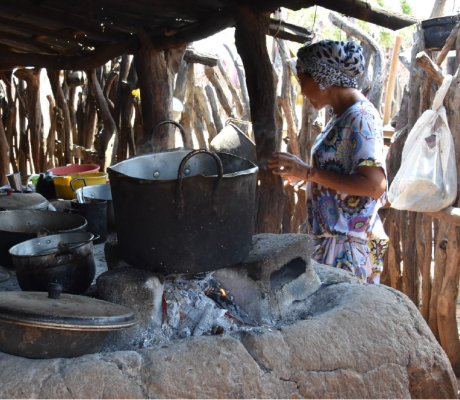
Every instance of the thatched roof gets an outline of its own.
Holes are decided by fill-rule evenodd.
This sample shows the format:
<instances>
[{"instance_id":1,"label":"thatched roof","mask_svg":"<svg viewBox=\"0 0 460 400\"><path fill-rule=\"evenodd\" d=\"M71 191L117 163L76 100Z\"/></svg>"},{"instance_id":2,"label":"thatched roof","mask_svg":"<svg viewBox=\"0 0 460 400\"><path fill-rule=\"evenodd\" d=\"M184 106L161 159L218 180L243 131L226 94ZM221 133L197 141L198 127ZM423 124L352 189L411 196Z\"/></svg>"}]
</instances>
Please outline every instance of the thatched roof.
<instances>
[{"instance_id":1,"label":"thatched roof","mask_svg":"<svg viewBox=\"0 0 460 400\"><path fill-rule=\"evenodd\" d=\"M34 66L64 69L90 69L96 67L117 56L135 52L143 40L150 40L153 48L160 49L179 47L189 42L204 38L235 24L231 10L239 5L238 1L232 0L0 0L0 71L19 66ZM399 29L417 22L414 18L403 15L398 15L357 0L248 0L241 3L261 12L271 12L281 6L293 9L308 7L316 4L392 29ZM283 31L290 31L291 39L297 35L302 39L302 28L284 25L278 34ZM272 25L271 34L277 30Z\"/></svg>"}]
</instances>

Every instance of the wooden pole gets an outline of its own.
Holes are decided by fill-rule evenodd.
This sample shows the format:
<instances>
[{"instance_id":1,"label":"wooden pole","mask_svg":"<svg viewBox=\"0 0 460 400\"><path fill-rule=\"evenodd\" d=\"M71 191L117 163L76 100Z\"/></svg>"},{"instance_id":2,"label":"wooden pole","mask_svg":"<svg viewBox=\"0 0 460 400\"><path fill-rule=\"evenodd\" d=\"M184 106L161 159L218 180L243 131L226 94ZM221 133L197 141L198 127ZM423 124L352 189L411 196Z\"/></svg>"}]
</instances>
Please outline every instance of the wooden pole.
<instances>
[{"instance_id":1,"label":"wooden pole","mask_svg":"<svg viewBox=\"0 0 460 400\"><path fill-rule=\"evenodd\" d=\"M275 102L275 91L273 80L272 65L268 54L266 42L266 35L269 25L269 16L255 13L249 7L241 6L234 9L234 16L237 23L235 33L236 46L243 61L246 74L246 83L250 100L251 117L256 145L256 149L259 168L259 197L258 212L256 220L256 233L266 232L279 233L282 221L284 204L284 194L282 182L279 176L275 176L267 167L267 162L276 149L276 125L274 116Z\"/></svg>"},{"instance_id":2,"label":"wooden pole","mask_svg":"<svg viewBox=\"0 0 460 400\"><path fill-rule=\"evenodd\" d=\"M8 184L6 176L9 172L9 151L10 151L2 120L0 115L0 185L4 185Z\"/></svg>"},{"instance_id":3,"label":"wooden pole","mask_svg":"<svg viewBox=\"0 0 460 400\"><path fill-rule=\"evenodd\" d=\"M31 148L33 164L36 173L40 172L42 154L41 156L42 126L41 112L39 91L40 87L40 78L41 68L36 68L34 69L20 69L15 72L15 76L19 79L26 81L27 85L27 109L29 120L29 126L31 142Z\"/></svg>"},{"instance_id":4,"label":"wooden pole","mask_svg":"<svg viewBox=\"0 0 460 400\"><path fill-rule=\"evenodd\" d=\"M208 103L204 88L198 84L195 88L196 99L198 100L198 104L201 110L202 115L208 132L208 144L210 144L211 140L217 135L217 131L212 117L212 111Z\"/></svg>"},{"instance_id":5,"label":"wooden pole","mask_svg":"<svg viewBox=\"0 0 460 400\"><path fill-rule=\"evenodd\" d=\"M182 146L193 150L192 129L192 124L195 94L194 92L195 88L195 75L194 64L188 64L187 72L186 93L184 108L181 115L180 123L184 128L186 134L185 144L184 142Z\"/></svg>"},{"instance_id":6,"label":"wooden pole","mask_svg":"<svg viewBox=\"0 0 460 400\"><path fill-rule=\"evenodd\" d=\"M396 38L395 43L393 50L392 56L389 76L386 93L385 100L383 123L384 126L390 122L391 116L391 105L393 97L397 75L397 71L399 62L398 52L402 42L402 37L398 35Z\"/></svg>"}]
</instances>

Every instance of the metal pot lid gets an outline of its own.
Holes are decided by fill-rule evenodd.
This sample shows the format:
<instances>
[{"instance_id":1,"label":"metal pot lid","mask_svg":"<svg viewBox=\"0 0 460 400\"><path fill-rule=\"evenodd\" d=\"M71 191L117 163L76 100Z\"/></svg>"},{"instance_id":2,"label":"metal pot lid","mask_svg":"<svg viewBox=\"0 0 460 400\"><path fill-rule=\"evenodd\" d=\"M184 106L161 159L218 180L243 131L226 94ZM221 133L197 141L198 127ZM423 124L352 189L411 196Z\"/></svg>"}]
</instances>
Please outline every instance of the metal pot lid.
<instances>
[{"instance_id":1,"label":"metal pot lid","mask_svg":"<svg viewBox=\"0 0 460 400\"><path fill-rule=\"evenodd\" d=\"M38 193L13 193L9 195L5 193L0 193L0 210L44 210L48 208L49 202L43 196Z\"/></svg>"},{"instance_id":2,"label":"metal pot lid","mask_svg":"<svg viewBox=\"0 0 460 400\"><path fill-rule=\"evenodd\" d=\"M138 322L132 310L126 307L104 301L82 296L66 294L62 294L58 291L53 294L60 298L48 298L54 293L38 292L0 292L0 321L3 322L34 327L68 330L97 331L114 330L128 328L134 325Z\"/></svg>"}]
</instances>

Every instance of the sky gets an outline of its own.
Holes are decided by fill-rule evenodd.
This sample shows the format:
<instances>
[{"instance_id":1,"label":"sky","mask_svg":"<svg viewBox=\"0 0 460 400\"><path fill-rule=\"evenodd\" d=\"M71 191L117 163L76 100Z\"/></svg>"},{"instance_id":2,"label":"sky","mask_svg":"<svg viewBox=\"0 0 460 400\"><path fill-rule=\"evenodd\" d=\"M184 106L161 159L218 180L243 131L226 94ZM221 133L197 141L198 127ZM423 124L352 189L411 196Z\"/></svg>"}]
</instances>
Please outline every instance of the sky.
<instances>
[{"instance_id":1,"label":"sky","mask_svg":"<svg viewBox=\"0 0 460 400\"><path fill-rule=\"evenodd\" d=\"M434 4L434 0L408 0L408 2L414 12L415 16L421 19L425 19L429 18L432 8ZM460 5L460 0L447 0L445 8L445 15L450 15L458 13Z\"/></svg>"}]
</instances>

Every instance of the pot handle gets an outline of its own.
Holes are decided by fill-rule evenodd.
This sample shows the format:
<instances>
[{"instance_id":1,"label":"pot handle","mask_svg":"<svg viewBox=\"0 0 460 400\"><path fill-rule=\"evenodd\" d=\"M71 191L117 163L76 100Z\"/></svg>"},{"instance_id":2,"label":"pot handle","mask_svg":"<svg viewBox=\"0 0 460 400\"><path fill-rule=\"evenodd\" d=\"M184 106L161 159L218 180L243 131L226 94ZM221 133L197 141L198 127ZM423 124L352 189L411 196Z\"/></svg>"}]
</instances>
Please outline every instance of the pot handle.
<instances>
[{"instance_id":1,"label":"pot handle","mask_svg":"<svg viewBox=\"0 0 460 400\"><path fill-rule=\"evenodd\" d=\"M79 180L82 180L84 184L84 186L88 186L87 185L85 178L81 177L79 177L72 179L70 182L71 189L72 189L74 193L75 193L77 189L74 188L73 183Z\"/></svg>"},{"instance_id":2,"label":"pot handle","mask_svg":"<svg viewBox=\"0 0 460 400\"><path fill-rule=\"evenodd\" d=\"M179 130L180 130L183 142L183 147L185 147L186 139L186 134L184 129L182 125L177 122L173 120L166 120L162 122L161 122L154 127L152 131L151 137L152 147L153 149L153 138L154 134L159 127L165 124L172 124L179 128Z\"/></svg>"},{"instance_id":3,"label":"pot handle","mask_svg":"<svg viewBox=\"0 0 460 400\"><path fill-rule=\"evenodd\" d=\"M43 227L37 230L37 238L44 237L48 235L49 231L49 230Z\"/></svg>"},{"instance_id":4,"label":"pot handle","mask_svg":"<svg viewBox=\"0 0 460 400\"><path fill-rule=\"evenodd\" d=\"M222 163L220 159L216 153L201 149L199 149L191 152L184 157L179 167L178 174L178 181L176 187L176 197L175 201L176 205L176 216L178 219L182 219L184 214L185 201L182 192L182 188L183 170L187 162L194 156L198 154L206 154L214 158L217 164L218 168L218 177L213 189L211 203L212 201L212 212L217 215L217 202L216 200L218 187L219 187L222 180L223 174L223 167Z\"/></svg>"}]
</instances>

